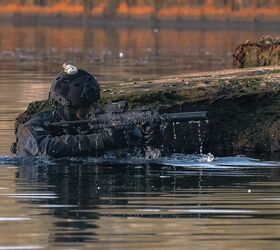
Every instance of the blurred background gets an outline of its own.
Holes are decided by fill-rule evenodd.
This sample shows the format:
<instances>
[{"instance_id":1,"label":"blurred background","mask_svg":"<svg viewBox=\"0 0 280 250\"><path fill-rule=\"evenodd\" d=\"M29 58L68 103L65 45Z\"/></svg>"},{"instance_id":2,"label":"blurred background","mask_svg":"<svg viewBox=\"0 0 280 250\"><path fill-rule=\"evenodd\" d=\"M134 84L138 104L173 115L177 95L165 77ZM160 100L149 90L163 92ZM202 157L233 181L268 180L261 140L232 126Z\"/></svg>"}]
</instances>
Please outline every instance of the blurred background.
<instances>
[{"instance_id":1,"label":"blurred background","mask_svg":"<svg viewBox=\"0 0 280 250\"><path fill-rule=\"evenodd\" d=\"M98 18L102 17L111 18L137 19L180 20L194 20L245 21L252 21L256 22L269 21L279 21L280 12L279 7L279 0L51 0L0 0L1 6L0 11L1 15L9 16L20 15L30 15L50 17L94 17Z\"/></svg>"}]
</instances>

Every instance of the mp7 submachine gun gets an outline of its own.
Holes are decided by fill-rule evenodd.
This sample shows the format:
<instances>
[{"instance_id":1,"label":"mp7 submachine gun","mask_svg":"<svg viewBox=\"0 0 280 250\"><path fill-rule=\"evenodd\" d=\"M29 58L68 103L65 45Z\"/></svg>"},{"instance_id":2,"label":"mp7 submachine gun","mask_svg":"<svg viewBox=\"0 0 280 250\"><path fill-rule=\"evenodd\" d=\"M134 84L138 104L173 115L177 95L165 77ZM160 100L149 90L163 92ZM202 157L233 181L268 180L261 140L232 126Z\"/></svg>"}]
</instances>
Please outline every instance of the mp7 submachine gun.
<instances>
[{"instance_id":1,"label":"mp7 submachine gun","mask_svg":"<svg viewBox=\"0 0 280 250\"><path fill-rule=\"evenodd\" d=\"M61 127L71 125L76 126L87 123L92 131L99 131L105 129L113 129L128 130L133 129L135 125L142 124L162 123L175 122L182 122L197 121L208 120L206 111L188 112L169 113L159 114L156 110L149 108L134 109L130 110L128 108L128 104L125 100L120 102L115 102L108 106L107 112L101 113L90 114L89 119L85 120L63 121L50 123L48 126L53 127Z\"/></svg>"}]
</instances>

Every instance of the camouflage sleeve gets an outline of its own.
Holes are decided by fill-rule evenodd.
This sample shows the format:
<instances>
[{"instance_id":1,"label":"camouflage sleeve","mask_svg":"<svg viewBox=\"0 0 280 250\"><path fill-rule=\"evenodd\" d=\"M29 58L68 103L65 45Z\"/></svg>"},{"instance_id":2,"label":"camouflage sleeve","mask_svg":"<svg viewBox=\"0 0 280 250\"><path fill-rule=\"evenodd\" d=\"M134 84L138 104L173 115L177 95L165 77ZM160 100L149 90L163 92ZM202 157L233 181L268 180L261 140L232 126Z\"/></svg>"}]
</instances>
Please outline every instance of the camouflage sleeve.
<instances>
[{"instance_id":1,"label":"camouflage sleeve","mask_svg":"<svg viewBox=\"0 0 280 250\"><path fill-rule=\"evenodd\" d=\"M52 137L48 131L42 128L38 127L23 126L19 128L18 133L18 150L20 155L25 156L39 156L46 155L56 157L79 156L84 156L93 154L101 150L108 150L118 148L124 146L119 138L116 138L116 135L110 131L104 131L97 133L86 135L66 135L56 136Z\"/></svg>"},{"instance_id":2,"label":"camouflage sleeve","mask_svg":"<svg viewBox=\"0 0 280 250\"><path fill-rule=\"evenodd\" d=\"M24 156L40 156L47 155L55 157L80 156L90 155L95 153L100 150L106 150L118 148L124 146L123 135L114 133L114 131L106 130L99 133L95 133L86 135L70 135L52 136L49 130L45 129L40 119L39 123L35 118L35 120L27 123L20 126L17 133L17 142L18 154Z\"/></svg>"}]
</instances>

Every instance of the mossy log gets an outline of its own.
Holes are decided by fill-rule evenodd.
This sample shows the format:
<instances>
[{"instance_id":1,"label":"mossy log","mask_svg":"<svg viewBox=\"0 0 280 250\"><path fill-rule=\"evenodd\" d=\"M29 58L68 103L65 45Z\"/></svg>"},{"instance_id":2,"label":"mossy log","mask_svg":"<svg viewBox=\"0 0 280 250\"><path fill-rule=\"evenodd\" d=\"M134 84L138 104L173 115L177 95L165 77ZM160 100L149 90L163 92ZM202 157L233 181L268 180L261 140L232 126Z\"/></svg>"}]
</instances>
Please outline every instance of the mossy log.
<instances>
[{"instance_id":1,"label":"mossy log","mask_svg":"<svg viewBox=\"0 0 280 250\"><path fill-rule=\"evenodd\" d=\"M280 67L257 67L259 68L228 70L210 72L186 74L138 81L107 84L102 86L103 90L101 104L105 104L112 101L128 100L131 108L142 106L153 106L161 112L171 112L208 110L209 123L201 123L202 138L204 151L221 155L251 152L271 152L280 150ZM169 124L166 135L166 143L171 145L176 152L198 153L200 147L198 124L186 124L182 123L174 126ZM36 112L50 108L47 101L31 103L26 112L20 115L17 123L25 121ZM174 139L174 128L176 133L176 139Z\"/></svg>"},{"instance_id":2,"label":"mossy log","mask_svg":"<svg viewBox=\"0 0 280 250\"><path fill-rule=\"evenodd\" d=\"M234 50L233 57L233 63L234 67L239 68L257 67L262 66L273 66L280 65L280 37L276 37L274 38L269 36L265 36L260 39L260 41L256 42L247 41L239 46Z\"/></svg>"}]
</instances>

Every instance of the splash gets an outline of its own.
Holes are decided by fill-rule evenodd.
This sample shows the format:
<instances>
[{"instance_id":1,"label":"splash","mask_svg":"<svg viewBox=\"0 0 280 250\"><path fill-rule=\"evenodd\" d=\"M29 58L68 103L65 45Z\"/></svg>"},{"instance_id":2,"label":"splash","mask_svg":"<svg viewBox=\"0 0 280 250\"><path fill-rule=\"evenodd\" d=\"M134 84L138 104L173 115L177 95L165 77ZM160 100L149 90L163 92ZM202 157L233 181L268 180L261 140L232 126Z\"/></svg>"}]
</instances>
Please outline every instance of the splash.
<instances>
[{"instance_id":1,"label":"splash","mask_svg":"<svg viewBox=\"0 0 280 250\"><path fill-rule=\"evenodd\" d=\"M48 157L30 157L8 156L0 156L0 164L4 166L9 165L20 167L21 166L41 166L45 167L52 166L58 166L68 164L72 166L78 165L95 166L99 166L136 165L150 165L148 164L163 166L181 167L191 169L211 169L215 170L220 169L248 169L270 167L280 168L280 162L264 161L244 156L220 157L215 157L210 153L201 155L189 154L173 154L169 156L157 156L153 158L148 158L144 156L134 156L128 155L127 157L119 158L113 153L109 153L101 157L71 157L56 159Z\"/></svg>"},{"instance_id":2,"label":"splash","mask_svg":"<svg viewBox=\"0 0 280 250\"><path fill-rule=\"evenodd\" d=\"M203 153L203 143L201 133L201 123L202 122L198 121L198 132L199 146L199 152L201 156Z\"/></svg>"},{"instance_id":3,"label":"splash","mask_svg":"<svg viewBox=\"0 0 280 250\"><path fill-rule=\"evenodd\" d=\"M206 154L202 154L201 152L201 159L198 161L203 162L212 162L214 159L214 155L210 153Z\"/></svg>"},{"instance_id":4,"label":"splash","mask_svg":"<svg viewBox=\"0 0 280 250\"><path fill-rule=\"evenodd\" d=\"M202 157L203 153L203 143L202 136L201 125L201 121L190 121L189 124L197 124L198 128L198 133L199 149L199 153ZM209 121L207 120L204 122L209 123Z\"/></svg>"},{"instance_id":5,"label":"splash","mask_svg":"<svg viewBox=\"0 0 280 250\"><path fill-rule=\"evenodd\" d=\"M162 156L161 150L157 148L152 148L148 146L145 152L145 158L148 159L160 159Z\"/></svg>"},{"instance_id":6,"label":"splash","mask_svg":"<svg viewBox=\"0 0 280 250\"><path fill-rule=\"evenodd\" d=\"M176 128L176 123L174 122L172 123L173 129L173 139L176 140L177 139Z\"/></svg>"}]
</instances>

